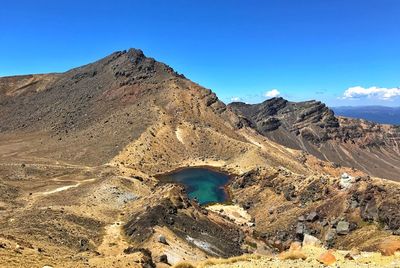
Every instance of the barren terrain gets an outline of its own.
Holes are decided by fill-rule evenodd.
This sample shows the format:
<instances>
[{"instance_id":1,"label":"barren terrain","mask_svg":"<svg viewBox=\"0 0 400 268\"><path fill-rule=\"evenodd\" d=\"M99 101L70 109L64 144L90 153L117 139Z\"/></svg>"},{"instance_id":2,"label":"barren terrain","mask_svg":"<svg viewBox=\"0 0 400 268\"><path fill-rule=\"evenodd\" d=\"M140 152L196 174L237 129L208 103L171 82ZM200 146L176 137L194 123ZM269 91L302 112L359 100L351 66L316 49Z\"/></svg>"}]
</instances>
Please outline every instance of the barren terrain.
<instances>
[{"instance_id":1,"label":"barren terrain","mask_svg":"<svg viewBox=\"0 0 400 268\"><path fill-rule=\"evenodd\" d=\"M0 80L0 266L5 267L140 267L166 267L185 261L199 263L214 257L227 258L249 253L263 255L262 262L270 263L269 257L288 249L293 241L302 241L307 234L318 238L324 247L344 250L381 251L383 241L397 242L400 227L399 204L400 185L396 182L375 177L365 169L323 161L299 148L287 147L250 125L243 124L243 118L221 102L213 92L190 81L164 64L147 57L138 49L114 53L96 62L59 74L7 77ZM158 182L155 176L184 166L211 166L235 176L228 186L232 194L232 204L202 207L187 198L182 187ZM347 119L338 119L343 126Z\"/></svg>"}]
</instances>

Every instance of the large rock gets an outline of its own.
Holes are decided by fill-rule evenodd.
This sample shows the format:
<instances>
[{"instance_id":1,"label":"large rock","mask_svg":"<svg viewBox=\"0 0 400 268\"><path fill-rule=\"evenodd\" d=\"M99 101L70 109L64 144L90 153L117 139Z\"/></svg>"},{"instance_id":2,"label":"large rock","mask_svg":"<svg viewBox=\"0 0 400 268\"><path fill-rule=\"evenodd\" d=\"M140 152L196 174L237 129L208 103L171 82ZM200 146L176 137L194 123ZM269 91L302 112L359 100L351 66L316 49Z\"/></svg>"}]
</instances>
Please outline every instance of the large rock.
<instances>
[{"instance_id":1,"label":"large rock","mask_svg":"<svg viewBox=\"0 0 400 268\"><path fill-rule=\"evenodd\" d=\"M163 254L164 255L159 256L159 262L168 264L168 259L167 255Z\"/></svg>"},{"instance_id":2,"label":"large rock","mask_svg":"<svg viewBox=\"0 0 400 268\"><path fill-rule=\"evenodd\" d=\"M394 255L396 251L400 250L400 240L396 239L387 238L387 239L383 241L379 244L378 249L384 257L385 256L390 256Z\"/></svg>"},{"instance_id":3,"label":"large rock","mask_svg":"<svg viewBox=\"0 0 400 268\"><path fill-rule=\"evenodd\" d=\"M329 229L326 233L324 239L328 244L332 243L335 238L336 234L336 230L332 228L333 229Z\"/></svg>"},{"instance_id":4,"label":"large rock","mask_svg":"<svg viewBox=\"0 0 400 268\"><path fill-rule=\"evenodd\" d=\"M301 222L299 222L298 224L297 222L296 231L296 235L301 236L304 234L305 229L305 225Z\"/></svg>"},{"instance_id":5,"label":"large rock","mask_svg":"<svg viewBox=\"0 0 400 268\"><path fill-rule=\"evenodd\" d=\"M309 213L306 219L307 221L312 222L318 219L318 215L317 212L314 211L314 212Z\"/></svg>"},{"instance_id":6,"label":"large rock","mask_svg":"<svg viewBox=\"0 0 400 268\"><path fill-rule=\"evenodd\" d=\"M303 247L306 246L316 246L316 247L321 245L321 241L317 238L311 235L306 234L305 233L304 238L302 243Z\"/></svg>"},{"instance_id":7,"label":"large rock","mask_svg":"<svg viewBox=\"0 0 400 268\"><path fill-rule=\"evenodd\" d=\"M336 261L336 257L333 255L331 250L329 250L319 256L318 259L318 261L324 265L329 266L335 263Z\"/></svg>"},{"instance_id":8,"label":"large rock","mask_svg":"<svg viewBox=\"0 0 400 268\"><path fill-rule=\"evenodd\" d=\"M336 233L340 235L345 235L349 233L350 229L350 224L346 221L339 221L336 227Z\"/></svg>"},{"instance_id":9,"label":"large rock","mask_svg":"<svg viewBox=\"0 0 400 268\"><path fill-rule=\"evenodd\" d=\"M400 214L399 216L400 205L397 200L385 200L380 206L378 212L379 221L385 224L389 227L390 230L398 231L400 228Z\"/></svg>"},{"instance_id":10,"label":"large rock","mask_svg":"<svg viewBox=\"0 0 400 268\"><path fill-rule=\"evenodd\" d=\"M361 217L366 221L377 221L379 218L379 209L375 199L373 196L367 196L366 199L371 199L369 200L365 200L362 202L361 209Z\"/></svg>"},{"instance_id":11,"label":"large rock","mask_svg":"<svg viewBox=\"0 0 400 268\"><path fill-rule=\"evenodd\" d=\"M354 181L354 178L346 173L343 173L340 178L339 185L341 189L346 189L350 188Z\"/></svg>"},{"instance_id":12,"label":"large rock","mask_svg":"<svg viewBox=\"0 0 400 268\"><path fill-rule=\"evenodd\" d=\"M167 244L166 245L168 244L164 235L160 235L158 239L158 243L159 242L163 244Z\"/></svg>"}]
</instances>

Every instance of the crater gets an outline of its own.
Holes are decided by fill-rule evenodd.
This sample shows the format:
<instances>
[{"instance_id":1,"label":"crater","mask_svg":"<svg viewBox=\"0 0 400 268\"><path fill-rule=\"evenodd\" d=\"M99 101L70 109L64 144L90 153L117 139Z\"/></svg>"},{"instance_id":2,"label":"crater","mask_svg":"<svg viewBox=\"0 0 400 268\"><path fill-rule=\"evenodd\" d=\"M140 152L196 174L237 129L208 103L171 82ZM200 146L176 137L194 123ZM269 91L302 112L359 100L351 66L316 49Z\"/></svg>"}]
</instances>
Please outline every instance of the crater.
<instances>
[{"instance_id":1,"label":"crater","mask_svg":"<svg viewBox=\"0 0 400 268\"><path fill-rule=\"evenodd\" d=\"M166 183L175 183L183 185L189 198L193 200L197 200L200 205L206 205L214 203L221 203L229 201L229 195L226 187L230 179L230 175L214 169L206 167L190 167L186 168L182 168L172 172L157 176L159 180Z\"/></svg>"}]
</instances>

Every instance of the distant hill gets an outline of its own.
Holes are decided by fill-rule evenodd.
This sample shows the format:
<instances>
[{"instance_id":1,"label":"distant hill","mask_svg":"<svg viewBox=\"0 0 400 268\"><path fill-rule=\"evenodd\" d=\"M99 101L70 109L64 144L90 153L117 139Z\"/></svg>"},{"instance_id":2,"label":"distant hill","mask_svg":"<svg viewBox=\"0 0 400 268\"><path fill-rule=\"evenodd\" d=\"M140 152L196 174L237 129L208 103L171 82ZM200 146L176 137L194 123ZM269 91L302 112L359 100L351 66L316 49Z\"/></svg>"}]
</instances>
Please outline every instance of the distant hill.
<instances>
[{"instance_id":1,"label":"distant hill","mask_svg":"<svg viewBox=\"0 0 400 268\"><path fill-rule=\"evenodd\" d=\"M333 107L332 109L336 115L341 116L356 118L369 120L377 123L386 124L400 125L400 107L373 106L357 106L359 107L351 106L343 106L341 107Z\"/></svg>"}]
</instances>

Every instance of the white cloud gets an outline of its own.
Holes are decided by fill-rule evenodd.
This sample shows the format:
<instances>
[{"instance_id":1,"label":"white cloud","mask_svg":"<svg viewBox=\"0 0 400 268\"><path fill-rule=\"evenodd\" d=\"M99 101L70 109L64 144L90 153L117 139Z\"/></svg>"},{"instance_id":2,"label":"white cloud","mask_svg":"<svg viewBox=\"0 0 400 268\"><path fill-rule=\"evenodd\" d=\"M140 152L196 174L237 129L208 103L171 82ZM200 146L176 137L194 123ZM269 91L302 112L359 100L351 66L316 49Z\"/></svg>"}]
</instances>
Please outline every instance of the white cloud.
<instances>
[{"instance_id":1,"label":"white cloud","mask_svg":"<svg viewBox=\"0 0 400 268\"><path fill-rule=\"evenodd\" d=\"M238 102L243 100L241 98L236 96L237 97L233 97L229 100L231 100L231 102Z\"/></svg>"},{"instance_id":2,"label":"white cloud","mask_svg":"<svg viewBox=\"0 0 400 268\"><path fill-rule=\"evenodd\" d=\"M271 98L272 98L276 97L280 95L280 93L277 89L273 89L264 93L264 97Z\"/></svg>"},{"instance_id":3,"label":"white cloud","mask_svg":"<svg viewBox=\"0 0 400 268\"><path fill-rule=\"evenodd\" d=\"M395 97L400 96L400 88L388 88L372 87L366 88L359 86L355 86L357 87L351 87L346 90L343 95L343 99L350 99L366 97L373 98L377 98L383 100L389 100Z\"/></svg>"}]
</instances>

